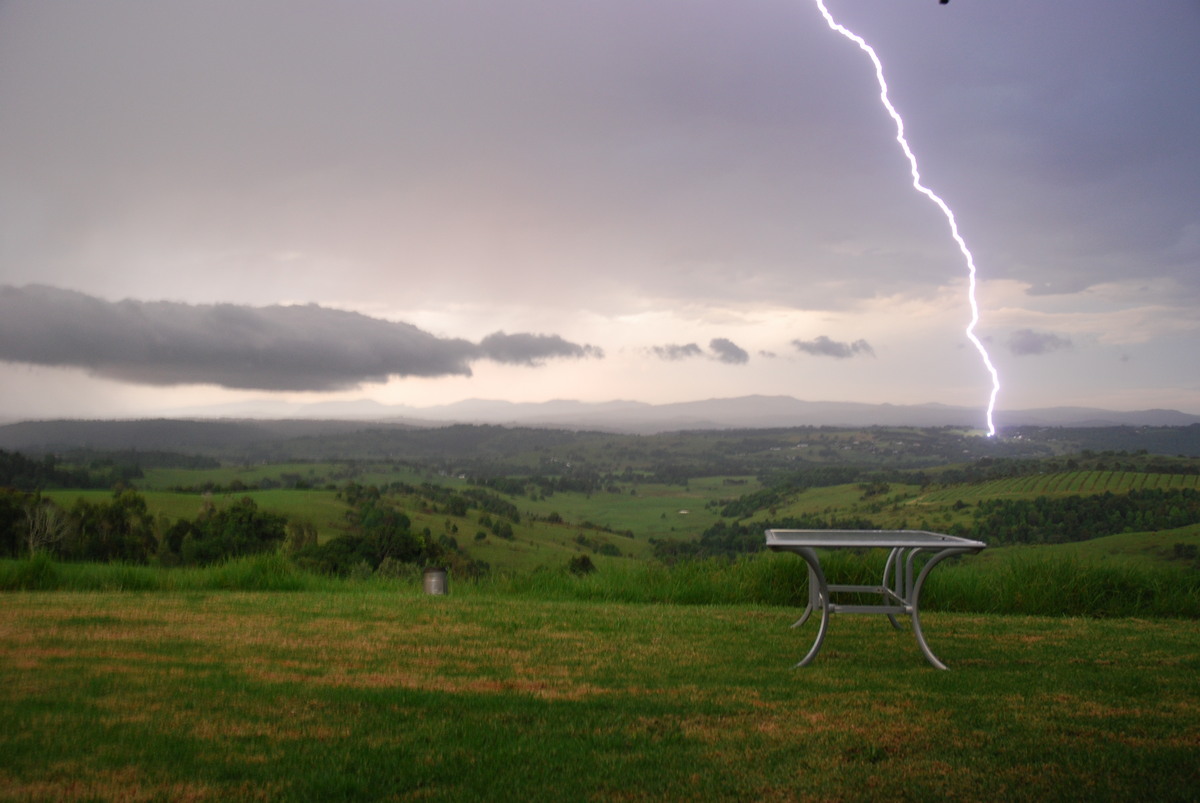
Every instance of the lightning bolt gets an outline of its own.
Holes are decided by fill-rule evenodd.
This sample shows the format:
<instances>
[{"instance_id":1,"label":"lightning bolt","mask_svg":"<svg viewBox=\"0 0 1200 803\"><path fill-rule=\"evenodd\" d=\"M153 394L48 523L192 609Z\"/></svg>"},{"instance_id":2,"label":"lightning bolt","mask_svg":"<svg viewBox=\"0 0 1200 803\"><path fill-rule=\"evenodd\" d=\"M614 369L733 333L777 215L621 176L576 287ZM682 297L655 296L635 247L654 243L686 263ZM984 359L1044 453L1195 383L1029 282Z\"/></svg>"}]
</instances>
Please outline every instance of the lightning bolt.
<instances>
[{"instance_id":1,"label":"lightning bolt","mask_svg":"<svg viewBox=\"0 0 1200 803\"><path fill-rule=\"evenodd\" d=\"M896 125L896 139L908 160L910 167L913 187L936 204L945 216L952 236L964 257L969 276L968 299L971 311L971 319L965 330L966 335L978 352L993 382L986 413L988 436L993 437L996 432L993 417L997 395L1000 389L999 375L984 345L974 332L980 317L976 296L977 274L974 258L959 230L953 211L941 197L922 184L916 157L905 137L903 119L890 101L882 63L874 49L861 37L837 22L826 7L824 0L815 0L817 7L830 28L856 44L873 62L880 91L880 101Z\"/></svg>"}]
</instances>

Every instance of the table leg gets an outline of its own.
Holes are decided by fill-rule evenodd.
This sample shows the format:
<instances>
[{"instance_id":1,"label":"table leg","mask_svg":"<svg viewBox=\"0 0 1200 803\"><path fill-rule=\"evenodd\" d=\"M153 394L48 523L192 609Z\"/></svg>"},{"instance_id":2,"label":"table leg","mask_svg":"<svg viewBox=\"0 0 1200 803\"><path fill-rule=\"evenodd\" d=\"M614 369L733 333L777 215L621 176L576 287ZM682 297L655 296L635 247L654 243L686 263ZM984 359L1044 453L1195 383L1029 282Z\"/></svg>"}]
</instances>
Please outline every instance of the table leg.
<instances>
[{"instance_id":1,"label":"table leg","mask_svg":"<svg viewBox=\"0 0 1200 803\"><path fill-rule=\"evenodd\" d=\"M953 555L967 553L973 551L968 549L951 548L942 550L931 557L925 564L916 580L910 599L912 611L911 618L914 634L921 650L930 664L939 669L945 670L949 668L935 656L927 644L921 627L919 611L919 596L926 579L934 566L944 559Z\"/></svg>"},{"instance_id":2,"label":"table leg","mask_svg":"<svg viewBox=\"0 0 1200 803\"><path fill-rule=\"evenodd\" d=\"M819 595L815 576L810 566L808 572L808 596L806 608L798 620L789 627L794 628L800 627L807 622L816 606L819 604Z\"/></svg>"},{"instance_id":3,"label":"table leg","mask_svg":"<svg viewBox=\"0 0 1200 803\"><path fill-rule=\"evenodd\" d=\"M807 666L815 657L819 651L827 632L830 615L829 606L830 597L826 579L820 566L819 559L814 550L810 548L801 548L795 551L808 563L810 573L809 578L810 599L809 606L801 620L805 621L815 607L820 607L821 620L815 640L805 657L793 667L798 668Z\"/></svg>"},{"instance_id":4,"label":"table leg","mask_svg":"<svg viewBox=\"0 0 1200 803\"><path fill-rule=\"evenodd\" d=\"M902 549L896 548L891 550L885 564L881 585L885 589L889 587L889 576L894 570L896 578L894 592L900 594L901 584ZM894 615L889 613L887 617L894 629L899 630L904 629ZM891 602L884 594L884 603Z\"/></svg>"}]
</instances>

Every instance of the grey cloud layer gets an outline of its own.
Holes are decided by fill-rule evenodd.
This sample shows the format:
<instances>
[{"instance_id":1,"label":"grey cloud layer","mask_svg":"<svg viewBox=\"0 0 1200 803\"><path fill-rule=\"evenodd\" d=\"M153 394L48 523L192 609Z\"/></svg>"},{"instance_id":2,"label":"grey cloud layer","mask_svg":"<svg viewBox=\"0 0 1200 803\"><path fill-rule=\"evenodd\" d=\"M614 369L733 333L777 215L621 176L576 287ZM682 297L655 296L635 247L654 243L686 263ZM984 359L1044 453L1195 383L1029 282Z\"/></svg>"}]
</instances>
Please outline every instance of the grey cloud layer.
<instances>
[{"instance_id":1,"label":"grey cloud layer","mask_svg":"<svg viewBox=\"0 0 1200 803\"><path fill-rule=\"evenodd\" d=\"M792 345L800 351L815 356L826 356L841 359L845 359L859 355L875 356L874 351L867 341L861 339L851 342L843 342L835 341L822 334L813 340L807 341L797 339L792 341Z\"/></svg>"},{"instance_id":2,"label":"grey cloud layer","mask_svg":"<svg viewBox=\"0 0 1200 803\"><path fill-rule=\"evenodd\" d=\"M619 307L624 288L635 298L771 299L817 309L860 297L941 286L964 273L937 213L913 193L862 53L827 29L810 3L781 0L742 5L717 0L577 2L328 3L315 0L179 3L111 0L102 4L0 3L0 75L22 76L0 84L0 260L6 283L40 281L118 295L271 301L276 276L252 269L259 255L283 250L315 255L305 298L387 291L493 302L512 298ZM955 206L986 278L1026 280L1038 292L1064 292L1123 277L1172 277L1192 299L1200 287L1194 199L1200 195L1200 47L1196 1L1014 0L1003 3L839 3L835 13L879 48L929 184ZM178 253L236 255L206 267L202 279L159 271L106 271L148 250L144 265ZM330 272L325 254L348 268Z\"/></svg>"},{"instance_id":3,"label":"grey cloud layer","mask_svg":"<svg viewBox=\"0 0 1200 803\"><path fill-rule=\"evenodd\" d=\"M0 360L51 366L81 367L98 376L148 385L207 384L242 389L320 391L354 387L362 383L386 381L389 377L471 375L470 363L483 359L512 364L537 365L548 359L602 357L604 352L594 346L574 344L556 335L493 333L477 344L458 338L440 338L407 323L387 321L315 305L250 307L229 304L195 305L171 302L107 301L77 292L37 285L21 288L0 286Z\"/></svg>"}]
</instances>

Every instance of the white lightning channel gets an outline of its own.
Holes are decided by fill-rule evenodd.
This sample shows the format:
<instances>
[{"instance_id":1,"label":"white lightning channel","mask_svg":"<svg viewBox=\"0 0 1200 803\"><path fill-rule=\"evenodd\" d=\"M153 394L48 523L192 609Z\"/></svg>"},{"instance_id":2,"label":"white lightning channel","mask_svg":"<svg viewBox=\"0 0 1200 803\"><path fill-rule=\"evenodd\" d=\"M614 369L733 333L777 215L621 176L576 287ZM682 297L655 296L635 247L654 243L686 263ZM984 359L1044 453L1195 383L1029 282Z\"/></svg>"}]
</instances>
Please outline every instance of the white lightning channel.
<instances>
[{"instance_id":1,"label":"white lightning channel","mask_svg":"<svg viewBox=\"0 0 1200 803\"><path fill-rule=\"evenodd\" d=\"M993 418L996 399L1000 389L999 375L984 345L974 332L979 320L979 309L976 297L976 268L973 256L959 230L954 213L945 201L930 189L922 184L916 157L905 137L903 119L890 101L882 63L875 51L865 40L836 21L827 8L823 0L815 0L817 6L830 28L856 44L873 62L880 91L880 100L896 126L896 139L909 161L914 188L938 206L946 217L952 235L965 259L969 275L968 298L971 311L971 319L965 330L967 337L979 353L992 381L992 387L986 413L988 436L994 436L996 431Z\"/></svg>"}]
</instances>

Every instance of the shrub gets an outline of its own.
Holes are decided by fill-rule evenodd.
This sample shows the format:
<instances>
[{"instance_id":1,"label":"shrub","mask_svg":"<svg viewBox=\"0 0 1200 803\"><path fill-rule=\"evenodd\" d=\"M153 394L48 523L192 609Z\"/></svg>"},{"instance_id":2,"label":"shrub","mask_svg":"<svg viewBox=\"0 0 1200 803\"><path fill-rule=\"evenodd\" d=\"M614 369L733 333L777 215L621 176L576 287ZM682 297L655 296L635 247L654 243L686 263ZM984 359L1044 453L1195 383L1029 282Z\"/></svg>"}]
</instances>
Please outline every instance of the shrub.
<instances>
[{"instance_id":1,"label":"shrub","mask_svg":"<svg viewBox=\"0 0 1200 803\"><path fill-rule=\"evenodd\" d=\"M590 574L596 571L596 567L588 555L582 554L569 560L567 565L568 571L575 575L583 575Z\"/></svg>"}]
</instances>

